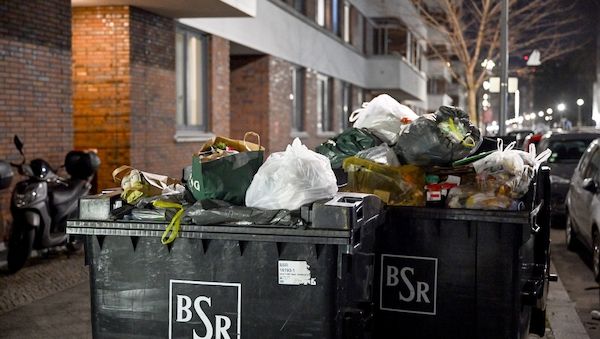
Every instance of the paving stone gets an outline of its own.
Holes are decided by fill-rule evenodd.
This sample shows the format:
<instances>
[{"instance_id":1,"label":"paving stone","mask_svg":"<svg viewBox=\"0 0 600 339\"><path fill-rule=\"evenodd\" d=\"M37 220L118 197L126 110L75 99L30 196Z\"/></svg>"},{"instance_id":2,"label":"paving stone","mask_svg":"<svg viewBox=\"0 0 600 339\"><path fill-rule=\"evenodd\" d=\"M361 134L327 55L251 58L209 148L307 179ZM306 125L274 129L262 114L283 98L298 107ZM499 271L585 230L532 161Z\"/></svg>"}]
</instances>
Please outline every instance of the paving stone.
<instances>
[{"instance_id":1,"label":"paving stone","mask_svg":"<svg viewBox=\"0 0 600 339\"><path fill-rule=\"evenodd\" d=\"M29 265L25 267L15 274L8 274L6 267L0 268L0 315L21 306L43 298L87 281L89 276L87 267L84 264L84 259L83 250L79 253L67 256L65 253L59 253L52 255L48 258L37 258L30 260Z\"/></svg>"}]
</instances>

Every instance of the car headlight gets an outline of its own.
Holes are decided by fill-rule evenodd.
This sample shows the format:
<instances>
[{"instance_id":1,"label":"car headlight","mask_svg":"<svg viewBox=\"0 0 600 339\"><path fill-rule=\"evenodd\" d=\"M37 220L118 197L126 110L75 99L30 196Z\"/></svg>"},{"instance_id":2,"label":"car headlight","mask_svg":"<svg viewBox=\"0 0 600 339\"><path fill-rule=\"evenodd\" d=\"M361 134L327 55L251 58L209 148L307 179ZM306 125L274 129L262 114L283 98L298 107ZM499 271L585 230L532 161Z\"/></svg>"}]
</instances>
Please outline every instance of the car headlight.
<instances>
[{"instance_id":1,"label":"car headlight","mask_svg":"<svg viewBox=\"0 0 600 339\"><path fill-rule=\"evenodd\" d=\"M562 177L555 175L550 175L550 180L551 184L568 184L570 183L570 179L566 179Z\"/></svg>"}]
</instances>

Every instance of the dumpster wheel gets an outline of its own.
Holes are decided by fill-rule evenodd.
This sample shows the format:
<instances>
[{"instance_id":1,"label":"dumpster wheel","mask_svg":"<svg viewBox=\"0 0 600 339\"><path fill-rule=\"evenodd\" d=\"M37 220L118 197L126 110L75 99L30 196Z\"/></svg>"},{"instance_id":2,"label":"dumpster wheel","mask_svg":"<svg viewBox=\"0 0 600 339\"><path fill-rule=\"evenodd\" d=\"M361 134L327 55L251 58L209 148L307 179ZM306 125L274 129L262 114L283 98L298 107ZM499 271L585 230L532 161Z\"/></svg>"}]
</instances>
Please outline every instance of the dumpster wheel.
<instances>
[{"instance_id":1,"label":"dumpster wheel","mask_svg":"<svg viewBox=\"0 0 600 339\"><path fill-rule=\"evenodd\" d=\"M546 309L542 310L538 308L533 307L531 311L530 325L529 332L537 335L541 337L545 336L546 318Z\"/></svg>"}]
</instances>

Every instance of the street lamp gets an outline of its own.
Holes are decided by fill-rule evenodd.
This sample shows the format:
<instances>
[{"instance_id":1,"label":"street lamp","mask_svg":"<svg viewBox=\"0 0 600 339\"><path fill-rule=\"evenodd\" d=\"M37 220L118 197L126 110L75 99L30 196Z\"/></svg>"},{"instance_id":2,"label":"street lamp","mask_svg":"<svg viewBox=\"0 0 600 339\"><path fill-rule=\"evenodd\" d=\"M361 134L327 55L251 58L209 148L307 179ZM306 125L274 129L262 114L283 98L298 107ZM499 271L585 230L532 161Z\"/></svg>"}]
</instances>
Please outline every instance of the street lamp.
<instances>
[{"instance_id":1,"label":"street lamp","mask_svg":"<svg viewBox=\"0 0 600 339\"><path fill-rule=\"evenodd\" d=\"M577 124L580 129L582 125L581 112L581 107L584 103L584 100L580 98L578 99L577 99L576 103L578 107L578 122Z\"/></svg>"},{"instance_id":2,"label":"street lamp","mask_svg":"<svg viewBox=\"0 0 600 339\"><path fill-rule=\"evenodd\" d=\"M546 112L549 116L550 115L553 113L553 109L551 108L547 108Z\"/></svg>"},{"instance_id":3,"label":"street lamp","mask_svg":"<svg viewBox=\"0 0 600 339\"><path fill-rule=\"evenodd\" d=\"M481 67L486 69L486 70L491 72L495 66L496 65L494 61L486 59L482 61L481 66Z\"/></svg>"},{"instance_id":4,"label":"street lamp","mask_svg":"<svg viewBox=\"0 0 600 339\"><path fill-rule=\"evenodd\" d=\"M555 107L557 108L560 113L560 124L564 124L563 118L562 116L562 112L568 107L563 103L562 102Z\"/></svg>"}]
</instances>

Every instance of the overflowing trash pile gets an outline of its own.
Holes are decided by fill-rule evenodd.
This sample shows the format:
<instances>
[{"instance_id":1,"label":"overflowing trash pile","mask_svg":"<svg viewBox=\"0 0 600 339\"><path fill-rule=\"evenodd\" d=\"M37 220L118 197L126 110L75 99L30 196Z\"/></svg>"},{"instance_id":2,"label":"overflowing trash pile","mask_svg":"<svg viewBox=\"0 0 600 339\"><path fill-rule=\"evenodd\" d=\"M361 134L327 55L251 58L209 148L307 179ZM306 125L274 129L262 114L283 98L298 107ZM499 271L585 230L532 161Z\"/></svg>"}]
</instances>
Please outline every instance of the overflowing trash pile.
<instances>
[{"instance_id":1,"label":"overflowing trash pile","mask_svg":"<svg viewBox=\"0 0 600 339\"><path fill-rule=\"evenodd\" d=\"M337 136L321 144L313 152L296 139L283 151L273 153L263 162L264 148L257 133L248 132L241 141L218 136L204 145L192 158L191 166L184 171L184 178L180 180L123 166L113 172L114 181L122 187L121 197L126 204L124 213L122 208L119 217L128 220L171 221L162 239L165 244L175 240L181 222L203 225L229 224L242 225L286 225L297 227L307 224L299 211L302 206L330 198L340 191L374 194L386 204L393 206L424 206L442 208L494 209L517 210L524 208L522 201L538 168L549 156L548 152L537 155L533 147L527 152L514 149L514 142L505 147L499 138L496 151L477 153L482 141L481 132L460 108L442 106L434 113L420 116L385 93L377 97L352 114L350 120L354 125ZM256 138L256 143L248 142L248 138Z\"/></svg>"}]
</instances>

